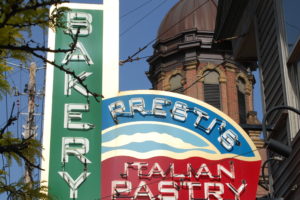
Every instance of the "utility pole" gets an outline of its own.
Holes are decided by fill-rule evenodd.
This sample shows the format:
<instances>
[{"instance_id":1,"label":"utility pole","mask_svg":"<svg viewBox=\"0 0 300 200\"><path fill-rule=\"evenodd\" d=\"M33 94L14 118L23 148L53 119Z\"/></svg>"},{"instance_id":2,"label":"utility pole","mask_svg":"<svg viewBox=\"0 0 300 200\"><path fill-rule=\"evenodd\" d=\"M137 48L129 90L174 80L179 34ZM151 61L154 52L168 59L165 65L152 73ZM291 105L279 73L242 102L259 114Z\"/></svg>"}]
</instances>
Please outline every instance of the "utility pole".
<instances>
[{"instance_id":1,"label":"utility pole","mask_svg":"<svg viewBox=\"0 0 300 200\"><path fill-rule=\"evenodd\" d=\"M34 119L35 109L35 105L36 85L36 72L37 68L35 63L33 62L32 62L29 69L29 81L27 86L28 100L28 114L27 121L25 125L23 125L24 131L22 134L24 139L34 138L36 135L37 125L36 127ZM29 183L33 181L32 176L32 171L31 167L25 164L25 183Z\"/></svg>"}]
</instances>

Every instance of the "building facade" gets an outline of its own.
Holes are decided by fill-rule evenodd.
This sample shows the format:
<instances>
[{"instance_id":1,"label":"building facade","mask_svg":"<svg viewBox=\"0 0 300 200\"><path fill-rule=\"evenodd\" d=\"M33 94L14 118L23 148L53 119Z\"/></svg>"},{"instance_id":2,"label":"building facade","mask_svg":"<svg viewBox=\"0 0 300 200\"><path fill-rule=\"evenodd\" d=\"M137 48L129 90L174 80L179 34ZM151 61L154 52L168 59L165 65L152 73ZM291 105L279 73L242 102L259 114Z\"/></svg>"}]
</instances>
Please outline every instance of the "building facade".
<instances>
[{"instance_id":1,"label":"building facade","mask_svg":"<svg viewBox=\"0 0 300 200\"><path fill-rule=\"evenodd\" d=\"M281 0L248 0L244 1L236 0L219 0L214 41L223 41L219 44L223 49L232 50L234 59L236 61L242 62L250 60L257 62L259 67L260 73L264 112L266 113L278 106L289 106L299 110L299 69L298 65L299 59L299 43L295 46L293 51L289 56L287 48L284 17ZM291 200L299 199L300 193L299 185L300 183L300 159L299 144L300 140L299 131L299 116L292 112L285 109L278 109L268 115L267 124L273 128L265 138L267 142L271 139L279 142L287 148L292 148L292 153L286 158L277 159L279 155L273 151L268 151L268 162L270 173L269 189L269 196L272 198L281 198ZM227 41L226 38L236 38Z\"/></svg>"},{"instance_id":2,"label":"building facade","mask_svg":"<svg viewBox=\"0 0 300 200\"><path fill-rule=\"evenodd\" d=\"M153 89L163 90L181 93L204 101L218 108L228 115L236 121L243 124L247 122L247 114L253 111L253 85L255 81L251 71L256 68L256 64L252 63L244 64L234 61L230 51L224 51L214 46L213 39L217 7L216 1L194 0L187 1L181 0L176 4L164 18L158 31L157 41L154 45L154 53L148 60L150 68L147 74L153 86Z\"/></svg>"},{"instance_id":3,"label":"building facade","mask_svg":"<svg viewBox=\"0 0 300 200\"><path fill-rule=\"evenodd\" d=\"M246 61L236 60L229 42L216 41L214 38L215 34L216 20L218 8L218 1L214 0L180 0L171 9L162 21L157 34L157 38L156 42L153 46L154 50L153 54L148 60L150 66L147 75L152 84L153 89L181 93L202 100L210 104L224 112L241 125L252 124L260 124L256 116L253 103L253 86L255 83L255 79L251 72L257 68L257 64L255 59L250 59ZM251 130L247 132L258 148L262 148L264 144L260 137L260 132ZM265 196L265 190L259 187L258 192L258 196ZM265 152L261 149L261 155L264 160Z\"/></svg>"}]
</instances>

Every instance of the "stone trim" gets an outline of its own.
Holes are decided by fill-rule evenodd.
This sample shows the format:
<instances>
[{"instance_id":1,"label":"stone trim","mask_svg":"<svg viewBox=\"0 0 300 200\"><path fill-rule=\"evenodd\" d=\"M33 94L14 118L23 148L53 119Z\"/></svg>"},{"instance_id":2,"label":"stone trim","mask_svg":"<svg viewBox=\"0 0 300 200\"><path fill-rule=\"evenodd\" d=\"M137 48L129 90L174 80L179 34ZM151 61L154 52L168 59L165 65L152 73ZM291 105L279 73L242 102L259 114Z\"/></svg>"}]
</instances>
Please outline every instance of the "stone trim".
<instances>
[{"instance_id":1,"label":"stone trim","mask_svg":"<svg viewBox=\"0 0 300 200\"><path fill-rule=\"evenodd\" d=\"M183 68L185 68L185 70L190 70L198 68L197 67L197 62L192 62L194 63L189 63L189 65L187 65Z\"/></svg>"},{"instance_id":2,"label":"stone trim","mask_svg":"<svg viewBox=\"0 0 300 200\"><path fill-rule=\"evenodd\" d=\"M197 75L198 78L203 77L198 81L203 82L204 82L204 80L203 73L204 75L205 71L210 70L214 70L219 73L219 82L221 83L225 83L227 80L226 75L222 69L221 71L221 66L215 67L218 66L210 63L206 64L208 65L202 67L198 70Z\"/></svg>"},{"instance_id":3,"label":"stone trim","mask_svg":"<svg viewBox=\"0 0 300 200\"><path fill-rule=\"evenodd\" d=\"M249 96L250 95L252 94L252 83L249 79L247 74L243 72L241 72L237 74L236 79L236 83L237 83L239 78L243 79L245 82L246 86L245 90L245 94Z\"/></svg>"},{"instance_id":4,"label":"stone trim","mask_svg":"<svg viewBox=\"0 0 300 200\"><path fill-rule=\"evenodd\" d=\"M158 81L159 82L164 80L166 75L165 72L161 72L159 76Z\"/></svg>"},{"instance_id":5,"label":"stone trim","mask_svg":"<svg viewBox=\"0 0 300 200\"><path fill-rule=\"evenodd\" d=\"M164 77L163 82L164 80L163 86L163 90L170 91L171 87L170 83L170 79L174 76L178 74L182 76L183 79L182 79L181 83L182 87L185 83L186 82L185 73L182 69L175 69L174 71L173 69L171 73L167 73Z\"/></svg>"},{"instance_id":6,"label":"stone trim","mask_svg":"<svg viewBox=\"0 0 300 200\"><path fill-rule=\"evenodd\" d=\"M225 71L236 72L236 68L237 69L239 68L235 65L231 63L225 63L224 68L227 70Z\"/></svg>"}]
</instances>

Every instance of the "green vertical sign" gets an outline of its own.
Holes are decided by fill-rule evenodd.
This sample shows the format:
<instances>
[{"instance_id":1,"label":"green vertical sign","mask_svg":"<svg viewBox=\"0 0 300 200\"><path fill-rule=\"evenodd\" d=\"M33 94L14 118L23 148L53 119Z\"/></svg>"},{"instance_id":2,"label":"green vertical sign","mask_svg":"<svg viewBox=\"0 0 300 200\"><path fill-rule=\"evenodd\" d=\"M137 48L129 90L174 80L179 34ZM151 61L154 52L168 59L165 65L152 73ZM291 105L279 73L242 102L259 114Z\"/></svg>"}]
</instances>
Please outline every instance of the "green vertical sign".
<instances>
[{"instance_id":1,"label":"green vertical sign","mask_svg":"<svg viewBox=\"0 0 300 200\"><path fill-rule=\"evenodd\" d=\"M75 78L55 68L52 75L53 77L50 144L48 178L49 195L56 199L99 199L100 195L100 157L101 103L97 102L94 97L87 93L85 89L78 82ZM73 41L69 35L75 35L79 27L80 31L76 47L73 52L69 52L64 54L55 54L54 59L55 63L64 65L78 76L90 90L98 94L102 94L102 63L103 55L102 51L103 43L103 12L101 5L96 10L86 9L86 4L84 7L72 8L66 15L66 29L58 29L55 33L55 49L67 49Z\"/></svg>"}]
</instances>

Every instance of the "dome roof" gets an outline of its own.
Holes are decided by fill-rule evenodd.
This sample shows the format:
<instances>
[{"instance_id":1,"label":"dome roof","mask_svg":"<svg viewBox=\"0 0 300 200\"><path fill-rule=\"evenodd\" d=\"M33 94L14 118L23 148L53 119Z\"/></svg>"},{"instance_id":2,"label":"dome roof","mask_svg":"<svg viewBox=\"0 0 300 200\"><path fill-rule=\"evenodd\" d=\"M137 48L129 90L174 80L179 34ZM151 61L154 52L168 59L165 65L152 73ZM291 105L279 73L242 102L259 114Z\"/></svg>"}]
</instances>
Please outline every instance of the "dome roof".
<instances>
[{"instance_id":1,"label":"dome roof","mask_svg":"<svg viewBox=\"0 0 300 200\"><path fill-rule=\"evenodd\" d=\"M157 36L157 40L166 40L172 38L181 33L189 30L196 29L199 31L208 31L213 32L215 27L215 22L217 11L217 5L215 0L180 0L168 13L164 18L159 28Z\"/></svg>"}]
</instances>

